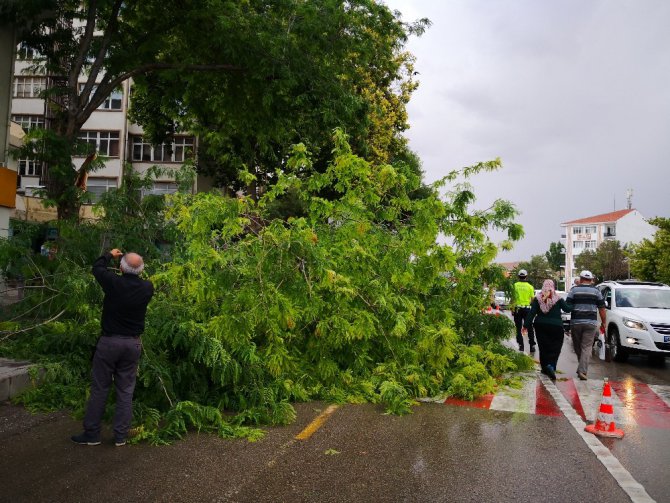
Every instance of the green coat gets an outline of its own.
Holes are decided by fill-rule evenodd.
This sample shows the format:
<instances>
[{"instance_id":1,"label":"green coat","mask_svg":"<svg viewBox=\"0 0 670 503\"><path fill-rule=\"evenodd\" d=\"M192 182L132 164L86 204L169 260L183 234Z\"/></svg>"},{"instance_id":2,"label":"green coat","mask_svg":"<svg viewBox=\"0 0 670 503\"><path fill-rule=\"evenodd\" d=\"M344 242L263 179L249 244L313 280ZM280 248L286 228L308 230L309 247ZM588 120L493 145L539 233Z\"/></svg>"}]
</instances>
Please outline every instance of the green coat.
<instances>
[{"instance_id":1,"label":"green coat","mask_svg":"<svg viewBox=\"0 0 670 503\"><path fill-rule=\"evenodd\" d=\"M566 303L562 298L556 303L552 307L546 314L540 308L537 298L533 298L530 311L525 321L526 325L527 326L534 321L535 323L558 326L562 326L562 322L561 311L567 312L571 312L573 308Z\"/></svg>"}]
</instances>

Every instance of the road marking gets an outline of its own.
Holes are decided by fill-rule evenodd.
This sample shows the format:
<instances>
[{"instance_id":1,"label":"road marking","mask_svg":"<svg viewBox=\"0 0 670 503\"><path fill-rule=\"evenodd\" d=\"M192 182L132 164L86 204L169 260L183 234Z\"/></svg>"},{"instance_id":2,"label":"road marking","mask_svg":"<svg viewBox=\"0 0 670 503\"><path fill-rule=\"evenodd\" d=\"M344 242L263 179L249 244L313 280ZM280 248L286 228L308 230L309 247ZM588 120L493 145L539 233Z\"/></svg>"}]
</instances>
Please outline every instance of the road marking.
<instances>
[{"instance_id":1,"label":"road marking","mask_svg":"<svg viewBox=\"0 0 670 503\"><path fill-rule=\"evenodd\" d=\"M536 383L536 391L535 414L558 417L562 416L562 412L553 399L551 395L539 379Z\"/></svg>"},{"instance_id":2,"label":"road marking","mask_svg":"<svg viewBox=\"0 0 670 503\"><path fill-rule=\"evenodd\" d=\"M630 498L633 503L653 503L656 501L651 498L642 485L635 480L629 472L625 469L614 455L600 441L595 435L588 433L584 431L585 423L579 415L567 401L559 389L546 377L541 374L540 378L548 391L554 399L565 416L583 440Z\"/></svg>"},{"instance_id":3,"label":"road marking","mask_svg":"<svg viewBox=\"0 0 670 503\"><path fill-rule=\"evenodd\" d=\"M622 382L612 382L612 387L625 407L635 419L636 423L642 426L661 429L666 429L670 428L670 408L654 389L643 383L628 381Z\"/></svg>"},{"instance_id":4,"label":"road marking","mask_svg":"<svg viewBox=\"0 0 670 503\"><path fill-rule=\"evenodd\" d=\"M575 411L579 414L582 419L586 422L586 415L582 405L579 393L575 385L574 379L569 379L565 380L559 380L555 382L555 386L559 389Z\"/></svg>"},{"instance_id":5,"label":"road marking","mask_svg":"<svg viewBox=\"0 0 670 503\"><path fill-rule=\"evenodd\" d=\"M295 437L296 440L306 440L310 438L323 424L327 420L329 416L333 414L338 407L338 405L330 405L318 416L304 429L297 435Z\"/></svg>"}]
</instances>

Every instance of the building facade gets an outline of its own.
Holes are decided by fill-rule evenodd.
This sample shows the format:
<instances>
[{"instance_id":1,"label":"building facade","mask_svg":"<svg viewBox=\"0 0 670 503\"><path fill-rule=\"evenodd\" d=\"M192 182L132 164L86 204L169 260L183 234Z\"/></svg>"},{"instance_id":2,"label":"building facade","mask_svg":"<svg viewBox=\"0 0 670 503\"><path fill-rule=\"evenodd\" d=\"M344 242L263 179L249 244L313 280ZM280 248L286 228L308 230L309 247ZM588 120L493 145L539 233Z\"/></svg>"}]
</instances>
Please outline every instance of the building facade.
<instances>
[{"instance_id":1,"label":"building facade","mask_svg":"<svg viewBox=\"0 0 670 503\"><path fill-rule=\"evenodd\" d=\"M623 245L640 243L644 238L652 238L657 229L646 221L644 217L635 209L626 209L604 214L578 219L560 224L563 229L561 241L565 248L565 278L566 290L570 289L575 279L579 277L579 271L575 269L575 258L585 250L595 251L605 240L617 240Z\"/></svg>"},{"instance_id":2,"label":"building facade","mask_svg":"<svg viewBox=\"0 0 670 503\"><path fill-rule=\"evenodd\" d=\"M91 216L90 208L105 192L119 188L122 182L125 163L142 175L154 165L164 168L164 173L157 177L152 188L144 192L154 194L166 194L176 192L177 185L171 172L196 156L197 140L191 134L175 135L170 142L155 146L144 141L141 127L129 121L130 93L132 82L126 81L117 89L93 112L80 131L79 139L90 144L104 160L104 167L88 174L86 185L89 203L82 208L81 217ZM32 129L49 127L49 110L45 100L40 97L43 90L48 89L50 78L34 70L34 53L22 47L18 47L11 90L11 120L19 125L27 132ZM42 206L36 192L43 187L44 166L32 159L19 159L17 165L18 175L16 191L17 195L15 217L33 220L50 220L55 218L55 212ZM80 169L85 157L75 157L73 161L73 169ZM83 77L79 85L85 83Z\"/></svg>"}]
</instances>

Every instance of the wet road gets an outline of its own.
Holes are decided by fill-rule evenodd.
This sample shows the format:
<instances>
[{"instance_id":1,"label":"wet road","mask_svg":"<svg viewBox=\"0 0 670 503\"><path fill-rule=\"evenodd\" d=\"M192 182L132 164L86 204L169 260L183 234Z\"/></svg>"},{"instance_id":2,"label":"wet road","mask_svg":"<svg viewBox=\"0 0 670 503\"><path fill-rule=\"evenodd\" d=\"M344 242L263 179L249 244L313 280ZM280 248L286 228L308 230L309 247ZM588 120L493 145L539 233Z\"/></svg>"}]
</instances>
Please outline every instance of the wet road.
<instances>
[{"instance_id":1,"label":"wet road","mask_svg":"<svg viewBox=\"0 0 670 503\"><path fill-rule=\"evenodd\" d=\"M527 501L564 502L568 501L615 502L630 500L564 418L457 407L434 403L419 405L413 415L402 417L383 415L378 407L367 405L349 405L338 408L310 438L301 441L294 438L319 412L323 404L300 404L297 422L288 427L269 429L265 439L255 443L222 440L208 435L193 435L168 447L132 446L116 448L108 443L95 447L74 446L67 437L80 426L64 414L29 416L24 410L11 406L0 406L0 440L2 447L0 462L0 501L288 501L397 501L512 502Z\"/></svg>"},{"instance_id":2,"label":"wet road","mask_svg":"<svg viewBox=\"0 0 670 503\"><path fill-rule=\"evenodd\" d=\"M387 501L512 502L620 502L632 501L556 403L566 398L572 405L578 403L584 417L591 421L600 399L603 377L609 377L615 389L615 417L626 434L623 440L603 439L598 448L615 457L654 501L670 503L670 488L666 468L670 460L669 366L652 364L645 358L632 357L626 365L593 360L586 383L573 380L576 359L567 339L559 363L560 378L555 385L532 372L525 389L490 397L483 408L429 402L417 406L413 414L403 417L385 415L379 407L371 405L345 405L334 410L317 430L307 429L328 405L320 403L298 404L298 420L288 427L268 428L266 437L258 442L222 440L212 436L192 434L167 448L143 445L114 448L109 431L102 446L86 447L71 444L68 436L80 431L80 424L65 413L31 415L21 408L0 403L0 502L71 501L155 501L160 502L203 501L240 502L254 501L291 502ZM313 433L301 441L295 437L306 431Z\"/></svg>"}]
</instances>

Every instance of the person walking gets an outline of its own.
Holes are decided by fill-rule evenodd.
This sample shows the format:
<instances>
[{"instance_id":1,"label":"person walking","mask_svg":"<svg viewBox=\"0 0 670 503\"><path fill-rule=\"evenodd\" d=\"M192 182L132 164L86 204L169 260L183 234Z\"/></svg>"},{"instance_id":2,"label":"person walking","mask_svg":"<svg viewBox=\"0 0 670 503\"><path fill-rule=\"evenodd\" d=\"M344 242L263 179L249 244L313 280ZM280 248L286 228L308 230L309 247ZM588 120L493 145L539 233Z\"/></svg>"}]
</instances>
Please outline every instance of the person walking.
<instances>
[{"instance_id":1,"label":"person walking","mask_svg":"<svg viewBox=\"0 0 670 503\"><path fill-rule=\"evenodd\" d=\"M535 292L533 287L527 280L527 270L521 269L518 274L519 280L513 284L513 298L512 302L513 306L513 317L516 329L516 338L520 352L524 352L524 344L522 328L526 328L528 336L529 350L532 355L535 351L535 341L533 327L532 325L524 325L525 321L530 310L530 304Z\"/></svg>"},{"instance_id":2,"label":"person walking","mask_svg":"<svg viewBox=\"0 0 670 503\"><path fill-rule=\"evenodd\" d=\"M541 371L549 377L552 381L556 381L556 374L557 364L563 344L564 333L562 325L561 311L569 312L573 309L556 292L553 280L548 279L543 282L542 290L532 299L530 309L525 321L526 326L534 326L535 335L539 349L539 355Z\"/></svg>"},{"instance_id":3,"label":"person walking","mask_svg":"<svg viewBox=\"0 0 670 503\"><path fill-rule=\"evenodd\" d=\"M109 389L114 381L116 396L116 405L113 423L115 446L125 445L132 418L132 399L136 382L137 370L142 348L140 338L144 330L147 307L154 293L154 289L152 283L139 277L144 268L143 258L137 253L124 254L118 249L113 249L96 259L92 267L92 273L102 288L104 293L101 321L101 335L98 340L92 362L92 378L90 395L83 423L84 433L70 437L75 443L85 445L100 445L101 422ZM111 260L121 258L120 263L121 275L109 269Z\"/></svg>"},{"instance_id":4,"label":"person walking","mask_svg":"<svg viewBox=\"0 0 670 503\"><path fill-rule=\"evenodd\" d=\"M600 314L600 326L603 331L606 324L606 315L605 304L602 294L593 284L594 276L589 270L583 270L580 274L579 284L573 287L567 295L566 302L572 309L571 320L571 334L574 350L578 360L577 374L580 380L587 380L588 368L594 342L598 328L598 314Z\"/></svg>"}]
</instances>

